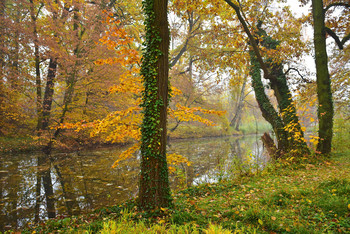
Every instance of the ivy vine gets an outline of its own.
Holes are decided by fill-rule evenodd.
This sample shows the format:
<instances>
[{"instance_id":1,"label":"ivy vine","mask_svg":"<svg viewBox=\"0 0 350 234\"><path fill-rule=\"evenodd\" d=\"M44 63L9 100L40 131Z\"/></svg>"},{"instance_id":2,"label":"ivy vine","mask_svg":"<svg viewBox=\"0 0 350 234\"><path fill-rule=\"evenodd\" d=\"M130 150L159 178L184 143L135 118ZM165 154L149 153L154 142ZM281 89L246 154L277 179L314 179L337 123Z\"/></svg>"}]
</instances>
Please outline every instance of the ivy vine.
<instances>
[{"instance_id":1,"label":"ivy vine","mask_svg":"<svg viewBox=\"0 0 350 234\"><path fill-rule=\"evenodd\" d=\"M143 0L142 4L145 17L144 23L145 27L145 40L143 44L143 53L141 70L141 74L144 87L144 90L142 94L142 103L141 105L144 116L141 128L141 178L140 183L152 184L151 176L157 168L153 167L159 167L161 180L168 185L167 186L157 187L148 187L142 196L157 196L154 194L162 194L163 204L170 204L170 190L168 184L168 171L165 152L161 152L161 139L163 129L159 127L161 109L168 106L168 103L164 103L159 94L158 96L157 73L157 64L162 52L159 48L159 46L162 40L159 32L155 26L154 0ZM152 202L141 205L144 210L152 210L158 208L156 204ZM152 164L156 159L157 165ZM158 189L163 191L155 191Z\"/></svg>"}]
</instances>

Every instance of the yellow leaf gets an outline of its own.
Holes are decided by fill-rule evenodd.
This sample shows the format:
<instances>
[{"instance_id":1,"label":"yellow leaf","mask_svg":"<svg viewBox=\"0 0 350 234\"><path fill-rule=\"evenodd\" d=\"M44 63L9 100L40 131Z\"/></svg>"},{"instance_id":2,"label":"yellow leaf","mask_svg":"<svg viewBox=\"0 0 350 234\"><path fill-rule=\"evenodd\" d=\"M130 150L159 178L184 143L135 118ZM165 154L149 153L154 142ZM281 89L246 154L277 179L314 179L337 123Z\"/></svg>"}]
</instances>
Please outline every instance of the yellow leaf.
<instances>
[{"instance_id":1,"label":"yellow leaf","mask_svg":"<svg viewBox=\"0 0 350 234\"><path fill-rule=\"evenodd\" d=\"M348 204L348 208L350 211L350 204Z\"/></svg>"},{"instance_id":2,"label":"yellow leaf","mask_svg":"<svg viewBox=\"0 0 350 234\"><path fill-rule=\"evenodd\" d=\"M258 223L261 225L263 225L263 221L260 219L258 219Z\"/></svg>"},{"instance_id":3,"label":"yellow leaf","mask_svg":"<svg viewBox=\"0 0 350 234\"><path fill-rule=\"evenodd\" d=\"M165 220L162 219L157 222L160 224L165 223Z\"/></svg>"}]
</instances>

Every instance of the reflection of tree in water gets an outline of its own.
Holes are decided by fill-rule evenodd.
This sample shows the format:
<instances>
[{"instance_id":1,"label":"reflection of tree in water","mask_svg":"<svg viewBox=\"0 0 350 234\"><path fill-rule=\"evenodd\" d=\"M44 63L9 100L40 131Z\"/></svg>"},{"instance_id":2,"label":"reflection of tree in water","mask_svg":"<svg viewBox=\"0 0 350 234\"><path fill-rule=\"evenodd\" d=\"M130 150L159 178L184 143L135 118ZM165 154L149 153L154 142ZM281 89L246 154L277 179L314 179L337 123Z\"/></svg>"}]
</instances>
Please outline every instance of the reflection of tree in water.
<instances>
[{"instance_id":1,"label":"reflection of tree in water","mask_svg":"<svg viewBox=\"0 0 350 234\"><path fill-rule=\"evenodd\" d=\"M115 205L135 196L137 192L139 169L139 158L135 158L121 162L119 166L112 170L111 166L123 148L115 149L102 149L91 151L84 151L73 153L53 153L51 159L43 154L9 154L3 155L0 165L0 231L6 229L20 227L29 222L37 221L57 215L72 215L87 212L97 208ZM205 181L210 182L217 180L217 176L224 171L229 171L234 161L242 163L246 160L246 155L251 152L255 154L257 146L254 137L241 139L241 138L229 137L225 138L209 138L173 141L168 153L176 153L185 156L192 162L191 166L179 165L184 172L184 182L175 177L171 177L172 188L176 188L180 182L188 186Z\"/></svg>"},{"instance_id":2,"label":"reflection of tree in water","mask_svg":"<svg viewBox=\"0 0 350 234\"><path fill-rule=\"evenodd\" d=\"M52 218L58 215L73 215L90 211L96 208L115 205L130 198L136 193L139 169L138 160L130 160L121 163L120 167L112 170L111 166L121 149L90 152L83 152L71 154L54 154L51 159L45 155L26 154L6 155L6 160L2 160L0 166L0 231L7 229L11 229L22 226L29 222L38 221L48 217Z\"/></svg>"}]
</instances>

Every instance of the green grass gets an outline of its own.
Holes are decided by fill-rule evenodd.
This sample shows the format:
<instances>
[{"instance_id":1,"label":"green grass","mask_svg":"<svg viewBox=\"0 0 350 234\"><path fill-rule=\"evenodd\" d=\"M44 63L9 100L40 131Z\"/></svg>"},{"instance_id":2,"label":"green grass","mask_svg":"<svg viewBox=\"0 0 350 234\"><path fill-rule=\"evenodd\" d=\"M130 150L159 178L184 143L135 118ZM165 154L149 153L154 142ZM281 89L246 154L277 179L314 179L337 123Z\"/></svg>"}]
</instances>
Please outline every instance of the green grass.
<instances>
[{"instance_id":1,"label":"green grass","mask_svg":"<svg viewBox=\"0 0 350 234\"><path fill-rule=\"evenodd\" d=\"M51 232L78 233L350 233L350 151L334 154L331 160L321 159L314 159L300 162L296 165L289 162L280 162L269 167L259 174L227 180L214 184L204 184L186 189L174 194L174 209L163 209L158 217L150 219L153 215L139 212L132 201L120 206L105 208L86 216L52 220L43 225L28 229L28 233L34 231L46 233Z\"/></svg>"}]
</instances>

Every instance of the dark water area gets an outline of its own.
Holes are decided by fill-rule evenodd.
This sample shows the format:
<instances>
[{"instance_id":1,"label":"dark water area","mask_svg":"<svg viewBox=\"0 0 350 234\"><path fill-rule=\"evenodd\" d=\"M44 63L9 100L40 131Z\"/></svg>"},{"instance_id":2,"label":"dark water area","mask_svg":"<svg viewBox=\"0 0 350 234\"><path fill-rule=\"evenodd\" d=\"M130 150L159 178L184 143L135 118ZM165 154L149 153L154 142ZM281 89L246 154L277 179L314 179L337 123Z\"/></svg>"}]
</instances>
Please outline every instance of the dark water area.
<instances>
[{"instance_id":1,"label":"dark water area","mask_svg":"<svg viewBox=\"0 0 350 234\"><path fill-rule=\"evenodd\" d=\"M24 227L29 223L39 222L51 217L75 215L89 212L95 209L118 204L136 196L138 191L139 155L121 163L117 168L110 168L118 155L128 147L118 147L68 153L53 153L50 158L39 152L31 153L1 154L0 169L0 231ZM233 137L188 139L171 141L168 147L168 153L177 153L191 161L191 165L181 164L177 166L177 174L170 175L170 182L173 190L203 183L211 183L238 173L248 170L259 170L266 164L267 160L263 153L263 147L259 136L247 136L245 137Z\"/></svg>"}]
</instances>

